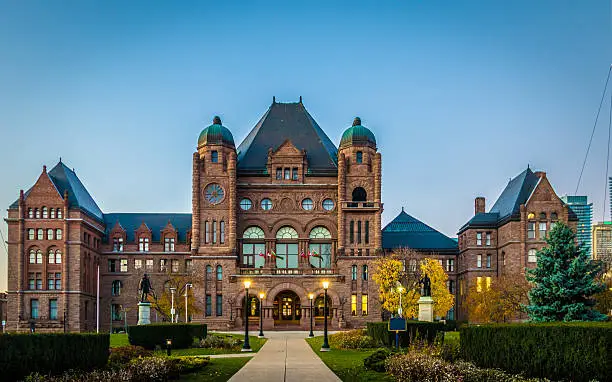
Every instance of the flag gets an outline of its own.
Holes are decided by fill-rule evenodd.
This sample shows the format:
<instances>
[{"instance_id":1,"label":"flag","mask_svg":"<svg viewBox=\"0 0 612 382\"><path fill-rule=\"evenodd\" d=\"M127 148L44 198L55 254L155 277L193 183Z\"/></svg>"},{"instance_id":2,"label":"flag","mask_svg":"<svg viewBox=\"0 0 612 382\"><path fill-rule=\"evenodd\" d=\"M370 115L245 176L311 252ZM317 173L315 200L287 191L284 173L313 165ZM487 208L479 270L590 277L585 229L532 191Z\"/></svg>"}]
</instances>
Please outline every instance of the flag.
<instances>
[{"instance_id":1,"label":"flag","mask_svg":"<svg viewBox=\"0 0 612 382\"><path fill-rule=\"evenodd\" d=\"M261 251L259 254L260 257L265 257L265 256Z\"/></svg>"},{"instance_id":2,"label":"flag","mask_svg":"<svg viewBox=\"0 0 612 382\"><path fill-rule=\"evenodd\" d=\"M312 252L311 256L317 258L321 258L321 255L317 254L316 251L312 251Z\"/></svg>"},{"instance_id":3,"label":"flag","mask_svg":"<svg viewBox=\"0 0 612 382\"><path fill-rule=\"evenodd\" d=\"M284 260L284 257L276 254L273 250L271 251L272 257L273 257L277 259Z\"/></svg>"},{"instance_id":4,"label":"flag","mask_svg":"<svg viewBox=\"0 0 612 382\"><path fill-rule=\"evenodd\" d=\"M304 258L307 257L305 253L304 252L303 250L300 254L300 257Z\"/></svg>"}]
</instances>

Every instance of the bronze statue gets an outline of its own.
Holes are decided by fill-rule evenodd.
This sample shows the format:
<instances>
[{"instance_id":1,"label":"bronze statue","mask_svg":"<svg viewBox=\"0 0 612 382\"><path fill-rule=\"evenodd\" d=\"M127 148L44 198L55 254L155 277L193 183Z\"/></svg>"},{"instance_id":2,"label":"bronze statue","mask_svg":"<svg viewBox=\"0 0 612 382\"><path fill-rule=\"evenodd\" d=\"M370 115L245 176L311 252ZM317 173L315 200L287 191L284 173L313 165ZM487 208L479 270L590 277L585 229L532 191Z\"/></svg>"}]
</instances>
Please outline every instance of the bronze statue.
<instances>
[{"instance_id":1,"label":"bronze statue","mask_svg":"<svg viewBox=\"0 0 612 382\"><path fill-rule=\"evenodd\" d=\"M150 293L155 299L155 294L153 289L149 278L147 274L145 273L139 283L138 291L141 292L140 302L147 302L147 298Z\"/></svg>"},{"instance_id":2,"label":"bronze statue","mask_svg":"<svg viewBox=\"0 0 612 382\"><path fill-rule=\"evenodd\" d=\"M428 277L426 273L425 275L420 281L419 279L419 284L422 284L423 286L423 292L422 296L425 297L430 297L431 295L431 281L429 277Z\"/></svg>"}]
</instances>

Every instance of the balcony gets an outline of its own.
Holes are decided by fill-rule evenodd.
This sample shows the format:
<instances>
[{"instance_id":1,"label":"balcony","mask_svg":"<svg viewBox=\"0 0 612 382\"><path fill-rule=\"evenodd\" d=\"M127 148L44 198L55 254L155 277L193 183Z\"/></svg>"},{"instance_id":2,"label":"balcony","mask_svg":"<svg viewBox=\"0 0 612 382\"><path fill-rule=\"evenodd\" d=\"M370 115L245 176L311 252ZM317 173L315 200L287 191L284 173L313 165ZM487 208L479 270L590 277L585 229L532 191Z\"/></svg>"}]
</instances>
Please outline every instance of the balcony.
<instances>
[{"instance_id":1,"label":"balcony","mask_svg":"<svg viewBox=\"0 0 612 382\"><path fill-rule=\"evenodd\" d=\"M311 268L307 269L291 268L239 268L239 275L250 275L273 276L289 276L312 275L316 276L321 275L321 276L338 275L338 273L335 269L323 268Z\"/></svg>"},{"instance_id":2,"label":"balcony","mask_svg":"<svg viewBox=\"0 0 612 382\"><path fill-rule=\"evenodd\" d=\"M342 209L352 210L365 211L375 211L381 208L382 203L371 201L342 201L341 204Z\"/></svg>"}]
</instances>

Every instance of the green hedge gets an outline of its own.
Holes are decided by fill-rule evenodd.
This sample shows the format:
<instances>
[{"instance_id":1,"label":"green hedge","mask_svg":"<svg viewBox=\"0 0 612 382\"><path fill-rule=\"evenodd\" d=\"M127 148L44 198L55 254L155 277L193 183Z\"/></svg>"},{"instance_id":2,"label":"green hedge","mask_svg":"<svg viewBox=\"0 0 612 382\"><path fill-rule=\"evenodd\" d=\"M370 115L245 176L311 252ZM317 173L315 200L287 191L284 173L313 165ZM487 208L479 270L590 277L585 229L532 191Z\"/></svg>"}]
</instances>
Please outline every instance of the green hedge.
<instances>
[{"instance_id":1,"label":"green hedge","mask_svg":"<svg viewBox=\"0 0 612 382\"><path fill-rule=\"evenodd\" d=\"M409 321L407 323L407 331L399 333L400 337L400 346L406 346L410 344L411 340L417 338L431 343L434 341L438 333L443 331L444 327L443 323L435 322ZM392 347L395 342L395 332L388 331L388 322L377 322L375 323L367 323L367 334L370 336L380 345L388 347Z\"/></svg>"},{"instance_id":2,"label":"green hedge","mask_svg":"<svg viewBox=\"0 0 612 382\"><path fill-rule=\"evenodd\" d=\"M547 323L543 324L507 324L472 326L463 326L460 330L460 345L463 358L482 367L502 369L512 373L522 373L528 376L549 378L553 380L565 379L577 382L593 380L606 381L612 380L612 323Z\"/></svg>"},{"instance_id":3,"label":"green hedge","mask_svg":"<svg viewBox=\"0 0 612 382\"><path fill-rule=\"evenodd\" d=\"M128 338L131 345L141 346L147 349L153 349L158 345L165 349L167 339L172 339L172 348L176 349L187 348L193 344L194 337L205 338L207 334L207 326L203 324L181 324L166 323L162 324L150 324L146 325L130 326L128 332Z\"/></svg>"},{"instance_id":4,"label":"green hedge","mask_svg":"<svg viewBox=\"0 0 612 382\"><path fill-rule=\"evenodd\" d=\"M103 367L107 364L109 353L110 336L106 334L54 333L42 334L0 334L0 380L17 380L36 372L43 374L59 374L70 369L90 370Z\"/></svg>"}]
</instances>

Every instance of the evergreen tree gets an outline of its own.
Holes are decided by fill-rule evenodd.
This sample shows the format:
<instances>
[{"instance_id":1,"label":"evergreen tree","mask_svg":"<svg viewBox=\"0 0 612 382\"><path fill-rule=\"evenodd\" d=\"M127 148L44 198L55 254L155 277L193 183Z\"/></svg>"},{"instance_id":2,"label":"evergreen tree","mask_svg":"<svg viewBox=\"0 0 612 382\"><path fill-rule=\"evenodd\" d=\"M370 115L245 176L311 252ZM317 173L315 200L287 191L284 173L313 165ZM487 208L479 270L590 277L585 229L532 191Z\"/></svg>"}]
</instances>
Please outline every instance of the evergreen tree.
<instances>
[{"instance_id":1,"label":"evergreen tree","mask_svg":"<svg viewBox=\"0 0 612 382\"><path fill-rule=\"evenodd\" d=\"M604 289L604 285L598 282L596 278L601 269L601 264L591 260L587 251L576 244L575 234L571 228L562 223L558 223L550 230L547 240L547 246L537 252L537 267L527 271L527 280L535 284L529 293L530 305L526 307L531 320L536 322L555 321L598 321L607 320L606 316L594 309L595 301L591 297Z\"/></svg>"}]
</instances>

